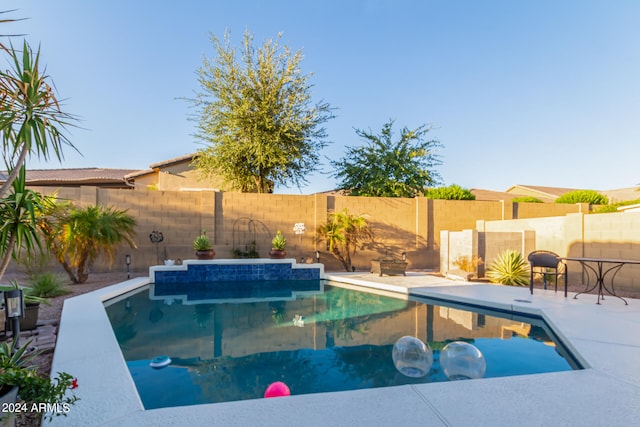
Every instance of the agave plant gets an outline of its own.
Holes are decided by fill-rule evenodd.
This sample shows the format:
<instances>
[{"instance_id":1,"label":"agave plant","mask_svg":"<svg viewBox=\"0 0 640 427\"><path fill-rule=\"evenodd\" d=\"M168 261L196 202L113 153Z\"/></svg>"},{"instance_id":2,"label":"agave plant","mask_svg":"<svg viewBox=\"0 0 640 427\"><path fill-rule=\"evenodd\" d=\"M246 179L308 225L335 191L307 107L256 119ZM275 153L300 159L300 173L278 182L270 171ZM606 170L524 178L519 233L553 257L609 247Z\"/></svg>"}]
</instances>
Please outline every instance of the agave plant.
<instances>
[{"instance_id":1,"label":"agave plant","mask_svg":"<svg viewBox=\"0 0 640 427\"><path fill-rule=\"evenodd\" d=\"M510 286L529 286L529 264L519 251L507 250L499 255L490 265L487 275L492 283L499 283Z\"/></svg>"}]
</instances>

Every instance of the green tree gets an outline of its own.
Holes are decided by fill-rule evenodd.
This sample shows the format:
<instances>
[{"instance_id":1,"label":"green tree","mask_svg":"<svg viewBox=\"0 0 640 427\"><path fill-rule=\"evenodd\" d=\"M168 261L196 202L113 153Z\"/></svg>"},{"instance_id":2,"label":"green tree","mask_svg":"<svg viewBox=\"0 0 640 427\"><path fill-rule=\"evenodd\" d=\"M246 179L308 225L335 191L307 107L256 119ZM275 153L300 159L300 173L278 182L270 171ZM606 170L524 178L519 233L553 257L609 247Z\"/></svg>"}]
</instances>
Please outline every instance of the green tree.
<instances>
[{"instance_id":1,"label":"green tree","mask_svg":"<svg viewBox=\"0 0 640 427\"><path fill-rule=\"evenodd\" d=\"M352 264L351 257L357 252L358 246L372 237L371 232L365 217L361 215L354 215L349 213L346 208L340 212L331 213L326 224L320 226L317 231L319 240L326 242L330 253L341 262L347 272L351 271Z\"/></svg>"},{"instance_id":2,"label":"green tree","mask_svg":"<svg viewBox=\"0 0 640 427\"><path fill-rule=\"evenodd\" d=\"M559 197L555 201L555 203L563 203L567 204L582 203L587 203L595 205L603 205L608 203L608 198L600 193L596 191L592 190L577 190L568 192Z\"/></svg>"},{"instance_id":3,"label":"green tree","mask_svg":"<svg viewBox=\"0 0 640 427\"><path fill-rule=\"evenodd\" d=\"M73 283L84 283L88 278L90 264L101 254L106 254L113 263L115 247L124 240L135 249L134 239L136 222L133 217L127 214L125 210L119 210L109 207L91 206L81 209L68 204L62 204L52 211L43 224L43 228L47 244L50 250L66 271Z\"/></svg>"},{"instance_id":4,"label":"green tree","mask_svg":"<svg viewBox=\"0 0 640 427\"><path fill-rule=\"evenodd\" d=\"M5 195L18 175L28 156L33 154L48 161L53 154L58 160L63 160L63 145L76 149L63 133L66 127L73 124L75 118L61 110L53 89L53 83L49 84L50 78L40 70L40 50L35 53L24 40L22 51L16 50L12 45L4 50L9 56L12 67L7 70L0 70L0 129L4 159L9 175L0 189L0 197Z\"/></svg>"},{"instance_id":5,"label":"green tree","mask_svg":"<svg viewBox=\"0 0 640 427\"><path fill-rule=\"evenodd\" d=\"M12 185L12 191L7 197L0 199L0 248L2 256L0 267L0 278L2 278L12 258L18 260L23 249L28 258L37 253L44 254L44 250L41 244L39 224L43 214L53 206L53 200L35 191L25 188L25 168L21 167L17 176Z\"/></svg>"},{"instance_id":6,"label":"green tree","mask_svg":"<svg viewBox=\"0 0 640 427\"><path fill-rule=\"evenodd\" d=\"M400 133L400 139L394 142L392 128L395 121L391 120L383 126L380 135L356 129L356 134L365 140L365 145L358 147L347 147L346 155L340 160L331 162L335 171L333 176L340 180L338 188L353 196L402 197L413 197L423 194L425 187L435 185L440 181L440 176L433 168L441 164L439 157L434 151L442 145L436 140L426 140L425 136L432 128L423 125L413 130L404 127Z\"/></svg>"},{"instance_id":7,"label":"green tree","mask_svg":"<svg viewBox=\"0 0 640 427\"><path fill-rule=\"evenodd\" d=\"M211 37L217 56L212 59L205 58L203 66L198 70L198 81L202 89L190 102L196 108L198 125L196 137L208 146L200 151L194 162L203 177L221 176L234 188L244 192L272 193L275 184L287 185L292 183L298 186L306 182L305 176L319 167L319 151L327 145L325 128L320 126L333 117L329 104L321 102L312 105L309 76L301 73L300 66L303 57L301 51L291 52L289 48L278 43L278 39L265 41L257 50L253 45L253 36L247 31L244 36L239 59L235 48L231 48L229 32L225 34L223 43L216 36Z\"/></svg>"},{"instance_id":8,"label":"green tree","mask_svg":"<svg viewBox=\"0 0 640 427\"><path fill-rule=\"evenodd\" d=\"M457 200L475 200L475 195L469 190L463 188L455 184L445 187L439 187L427 190L425 194L427 198L432 199Z\"/></svg>"},{"instance_id":9,"label":"green tree","mask_svg":"<svg viewBox=\"0 0 640 427\"><path fill-rule=\"evenodd\" d=\"M517 203L543 203L543 201L535 197L531 196L522 196L520 197L516 197L512 199L512 202Z\"/></svg>"}]
</instances>

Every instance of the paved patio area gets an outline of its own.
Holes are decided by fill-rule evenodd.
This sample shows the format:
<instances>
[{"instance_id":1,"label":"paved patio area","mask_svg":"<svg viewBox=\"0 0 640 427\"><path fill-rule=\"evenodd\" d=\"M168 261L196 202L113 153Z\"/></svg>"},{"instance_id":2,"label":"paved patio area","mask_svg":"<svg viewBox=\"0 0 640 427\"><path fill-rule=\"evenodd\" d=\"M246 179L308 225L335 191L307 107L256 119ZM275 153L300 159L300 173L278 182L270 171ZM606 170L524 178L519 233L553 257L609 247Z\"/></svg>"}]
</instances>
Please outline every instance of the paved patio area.
<instances>
[{"instance_id":1,"label":"paved patio area","mask_svg":"<svg viewBox=\"0 0 640 427\"><path fill-rule=\"evenodd\" d=\"M147 278L139 278L67 300L64 305L52 371L68 371L80 379L77 394L81 399L66 417L57 417L52 424L63 426L194 426L207 425L236 426L420 426L431 425L454 426L575 426L629 426L640 420L640 300L628 299L628 307L618 298L608 298L600 305L596 305L596 295L582 295L577 299L563 297L561 292L536 290L531 296L528 289L458 282L410 271L406 276L377 276L369 273L327 274L329 279L397 292L483 305L541 315L587 368L583 370L455 382L425 384L320 394L160 409L144 411L102 305L103 301L145 284Z\"/></svg>"}]
</instances>

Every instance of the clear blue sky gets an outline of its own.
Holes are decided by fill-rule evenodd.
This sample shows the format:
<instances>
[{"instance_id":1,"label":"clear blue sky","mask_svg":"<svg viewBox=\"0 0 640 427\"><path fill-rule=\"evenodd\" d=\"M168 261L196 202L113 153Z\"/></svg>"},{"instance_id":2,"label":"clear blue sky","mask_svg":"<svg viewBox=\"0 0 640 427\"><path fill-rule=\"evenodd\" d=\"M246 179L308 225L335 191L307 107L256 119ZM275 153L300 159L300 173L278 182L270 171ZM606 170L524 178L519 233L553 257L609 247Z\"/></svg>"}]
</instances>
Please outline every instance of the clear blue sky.
<instances>
[{"instance_id":1,"label":"clear blue sky","mask_svg":"<svg viewBox=\"0 0 640 427\"><path fill-rule=\"evenodd\" d=\"M228 28L236 45L247 28L258 43L283 32L283 43L304 53L303 72L312 73L313 97L335 106L337 117L326 125L332 142L321 154L334 160L344 156L344 147L362 144L353 128L379 130L388 119L395 119L397 127L433 124L432 136L443 144L440 172L445 183L502 191L515 184L541 185L604 190L640 184L640 2L636 0L519 0L267 1L121 0L99 1L3 0L1 10L18 9L10 15L30 19L4 26L2 32L24 33L33 46L41 45L42 56L68 112L81 116L83 129L72 129L69 137L84 156L67 151L64 163L29 161L30 168L97 167L144 169L150 164L192 152L200 147L192 136L195 123L188 121L189 107L180 97L191 97L197 88L196 73L204 56L213 56L209 33L221 37ZM326 175L314 174L308 188L277 188L277 193L309 193L333 188L335 181Z\"/></svg>"}]
</instances>

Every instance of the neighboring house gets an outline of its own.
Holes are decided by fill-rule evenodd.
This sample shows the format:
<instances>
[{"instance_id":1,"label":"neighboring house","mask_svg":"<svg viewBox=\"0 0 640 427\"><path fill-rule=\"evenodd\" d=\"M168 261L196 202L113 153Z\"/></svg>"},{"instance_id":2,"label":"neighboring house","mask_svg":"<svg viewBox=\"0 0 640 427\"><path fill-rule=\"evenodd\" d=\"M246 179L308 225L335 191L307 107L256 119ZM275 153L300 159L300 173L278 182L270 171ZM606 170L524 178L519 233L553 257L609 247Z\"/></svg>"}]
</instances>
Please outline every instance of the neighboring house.
<instances>
[{"instance_id":1,"label":"neighboring house","mask_svg":"<svg viewBox=\"0 0 640 427\"><path fill-rule=\"evenodd\" d=\"M26 169L26 184L30 187L69 187L92 186L103 188L133 188L124 177L136 170L128 169L86 168L71 168L67 169ZM8 175L5 170L0 173L0 184L4 183Z\"/></svg>"},{"instance_id":2,"label":"neighboring house","mask_svg":"<svg viewBox=\"0 0 640 427\"><path fill-rule=\"evenodd\" d=\"M633 187L611 190L601 191L602 194L608 197L610 203L615 203L623 201L632 200L636 200L640 199L640 187L636 186L637 187Z\"/></svg>"},{"instance_id":3,"label":"neighboring house","mask_svg":"<svg viewBox=\"0 0 640 427\"><path fill-rule=\"evenodd\" d=\"M507 193L519 196L531 196L536 197L545 202L551 202L566 193L579 190L580 189L553 187L519 185L515 185L506 190ZM609 190L595 190L609 199L609 203L614 203L622 201L640 199L640 186Z\"/></svg>"},{"instance_id":4,"label":"neighboring house","mask_svg":"<svg viewBox=\"0 0 640 427\"><path fill-rule=\"evenodd\" d=\"M508 188L505 192L514 195L514 197L528 196L535 197L544 202L552 202L559 197L566 193L578 190L574 188L567 188L553 187L539 186L521 185L517 184Z\"/></svg>"},{"instance_id":5,"label":"neighboring house","mask_svg":"<svg viewBox=\"0 0 640 427\"><path fill-rule=\"evenodd\" d=\"M134 189L151 189L165 191L193 191L210 190L219 191L224 188L222 179L211 179L204 181L200 180L199 172L192 165L192 161L197 154L190 154L152 164L146 170L126 169L91 168L35 169L27 169L26 174L27 187L70 188L84 186L93 186L103 188ZM0 185L5 182L8 175L6 171L0 173Z\"/></svg>"},{"instance_id":6,"label":"neighboring house","mask_svg":"<svg viewBox=\"0 0 640 427\"><path fill-rule=\"evenodd\" d=\"M220 191L224 189L224 181L220 178L202 180L199 172L193 167L192 162L198 153L193 153L152 164L149 167L150 169L131 172L125 176L126 180L134 187L140 189L153 189L163 191L196 191L209 190Z\"/></svg>"}]
</instances>

